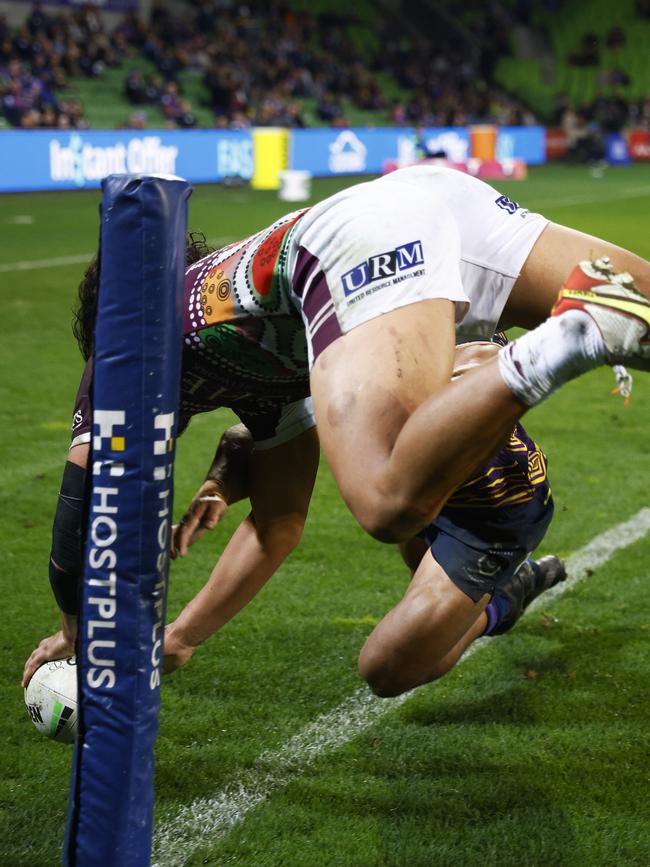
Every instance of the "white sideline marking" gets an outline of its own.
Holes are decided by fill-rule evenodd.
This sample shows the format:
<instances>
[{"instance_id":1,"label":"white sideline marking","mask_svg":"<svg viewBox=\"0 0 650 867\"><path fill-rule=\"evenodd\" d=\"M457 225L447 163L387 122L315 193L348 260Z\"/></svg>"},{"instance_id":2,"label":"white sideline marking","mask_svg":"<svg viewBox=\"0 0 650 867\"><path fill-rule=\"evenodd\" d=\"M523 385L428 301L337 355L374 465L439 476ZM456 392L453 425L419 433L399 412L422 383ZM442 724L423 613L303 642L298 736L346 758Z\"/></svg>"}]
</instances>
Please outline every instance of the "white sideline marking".
<instances>
[{"instance_id":1,"label":"white sideline marking","mask_svg":"<svg viewBox=\"0 0 650 867\"><path fill-rule=\"evenodd\" d=\"M0 264L0 273L41 269L75 264L88 263L94 254L88 253L86 254L78 254L54 258L35 260L26 260L10 263Z\"/></svg>"},{"instance_id":2,"label":"white sideline marking","mask_svg":"<svg viewBox=\"0 0 650 867\"><path fill-rule=\"evenodd\" d=\"M95 253L88 253L36 260L25 260L12 263L8 263L0 264L0 273L35 270L40 269L79 264L89 263ZM220 237L212 239L208 239L207 244L218 247L231 241L229 237Z\"/></svg>"},{"instance_id":3,"label":"white sideline marking","mask_svg":"<svg viewBox=\"0 0 650 867\"><path fill-rule=\"evenodd\" d=\"M223 839L254 808L265 801L276 791L298 777L323 754L342 746L371 726L386 713L402 705L413 693L390 699L378 699L363 687L332 710L320 716L276 750L262 753L253 768L244 771L239 778L211 797L197 799L180 809L176 816L158 826L154 835L154 867L180 867L198 847ZM650 508L644 508L630 519L607 530L567 558L566 565L570 578L548 591L530 606L529 611L544 606L583 579L593 570L607 562L614 554L644 537L650 530ZM462 657L461 662L495 639L484 639L473 643Z\"/></svg>"},{"instance_id":4,"label":"white sideline marking","mask_svg":"<svg viewBox=\"0 0 650 867\"><path fill-rule=\"evenodd\" d=\"M603 191L591 195L588 193L545 201L543 200L536 202L532 210L541 212L546 208L566 207L583 204L594 204L602 202L611 202L612 198L612 192L611 190L606 193ZM650 196L650 186L645 185L635 188L630 188L616 193L616 199L627 199L642 198Z\"/></svg>"},{"instance_id":5,"label":"white sideline marking","mask_svg":"<svg viewBox=\"0 0 650 867\"><path fill-rule=\"evenodd\" d=\"M7 218L3 221L11 225L32 225L35 221L34 216L27 214L23 215L17 215Z\"/></svg>"}]
</instances>

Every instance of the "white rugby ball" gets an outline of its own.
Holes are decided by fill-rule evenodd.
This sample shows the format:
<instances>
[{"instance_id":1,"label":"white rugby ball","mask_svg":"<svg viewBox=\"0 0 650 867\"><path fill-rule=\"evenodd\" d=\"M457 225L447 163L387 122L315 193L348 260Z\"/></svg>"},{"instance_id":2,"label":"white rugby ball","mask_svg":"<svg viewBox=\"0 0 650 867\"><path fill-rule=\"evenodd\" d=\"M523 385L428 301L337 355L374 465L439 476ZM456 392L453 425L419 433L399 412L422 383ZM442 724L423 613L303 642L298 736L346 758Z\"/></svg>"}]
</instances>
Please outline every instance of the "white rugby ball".
<instances>
[{"instance_id":1,"label":"white rugby ball","mask_svg":"<svg viewBox=\"0 0 650 867\"><path fill-rule=\"evenodd\" d=\"M77 732L77 668L75 656L67 659L57 660L45 663L34 673L25 691L25 702L30 718L38 730L47 737L61 742L70 743L74 742Z\"/></svg>"}]
</instances>

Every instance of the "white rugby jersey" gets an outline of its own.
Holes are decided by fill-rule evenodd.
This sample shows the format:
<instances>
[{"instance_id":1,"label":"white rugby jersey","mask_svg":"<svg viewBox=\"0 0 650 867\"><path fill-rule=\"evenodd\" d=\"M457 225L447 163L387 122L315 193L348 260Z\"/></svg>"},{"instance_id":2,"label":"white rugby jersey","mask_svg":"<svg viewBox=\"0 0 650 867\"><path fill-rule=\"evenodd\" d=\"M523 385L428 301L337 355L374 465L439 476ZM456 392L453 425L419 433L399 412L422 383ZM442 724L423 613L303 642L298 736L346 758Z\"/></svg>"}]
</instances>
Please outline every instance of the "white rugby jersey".
<instances>
[{"instance_id":1,"label":"white rugby jersey","mask_svg":"<svg viewBox=\"0 0 650 867\"><path fill-rule=\"evenodd\" d=\"M289 214L257 234L206 256L186 270L184 299L184 342L180 405L181 429L193 415L223 406L230 407L254 434L258 449L285 442L314 424L309 396L309 365L332 341L358 325L401 306L432 298L447 298L456 304L459 341L491 338L518 274L547 220L524 209L483 182L451 169L417 165L349 188L308 209ZM75 443L89 438L91 365L80 388L76 409Z\"/></svg>"}]
</instances>

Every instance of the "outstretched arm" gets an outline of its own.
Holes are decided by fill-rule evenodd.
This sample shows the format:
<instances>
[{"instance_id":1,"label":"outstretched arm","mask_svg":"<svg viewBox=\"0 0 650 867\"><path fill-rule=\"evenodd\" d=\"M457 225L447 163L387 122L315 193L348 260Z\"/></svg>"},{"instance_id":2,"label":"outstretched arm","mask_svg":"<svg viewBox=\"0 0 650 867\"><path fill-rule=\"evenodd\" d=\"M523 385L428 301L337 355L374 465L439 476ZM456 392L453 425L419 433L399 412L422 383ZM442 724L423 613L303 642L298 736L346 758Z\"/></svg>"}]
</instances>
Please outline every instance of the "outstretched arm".
<instances>
[{"instance_id":1,"label":"outstretched arm","mask_svg":"<svg viewBox=\"0 0 650 867\"><path fill-rule=\"evenodd\" d=\"M189 547L201 538L207 530L213 529L224 516L229 506L249 496L249 464L254 442L251 434L243 424L238 424L225 431L222 436L206 479L197 492L181 521L173 528L170 554L173 560L176 556L186 556Z\"/></svg>"},{"instance_id":2,"label":"outstretched arm","mask_svg":"<svg viewBox=\"0 0 650 867\"><path fill-rule=\"evenodd\" d=\"M64 472L53 528L53 539L49 567L51 585L61 614L61 629L42 640L26 661L21 684L26 686L34 673L45 662L74 655L77 626L77 609L78 587L82 570L82 531L83 501L85 490L85 472L90 448L88 444L81 444L70 448Z\"/></svg>"},{"instance_id":3,"label":"outstretched arm","mask_svg":"<svg viewBox=\"0 0 650 867\"><path fill-rule=\"evenodd\" d=\"M317 431L313 428L273 449L252 453L250 460L249 489L252 511L235 532L215 566L207 583L167 628L165 635L165 671L170 672L181 666L190 658L197 646L222 627L255 596L299 542L306 518L319 459Z\"/></svg>"}]
</instances>

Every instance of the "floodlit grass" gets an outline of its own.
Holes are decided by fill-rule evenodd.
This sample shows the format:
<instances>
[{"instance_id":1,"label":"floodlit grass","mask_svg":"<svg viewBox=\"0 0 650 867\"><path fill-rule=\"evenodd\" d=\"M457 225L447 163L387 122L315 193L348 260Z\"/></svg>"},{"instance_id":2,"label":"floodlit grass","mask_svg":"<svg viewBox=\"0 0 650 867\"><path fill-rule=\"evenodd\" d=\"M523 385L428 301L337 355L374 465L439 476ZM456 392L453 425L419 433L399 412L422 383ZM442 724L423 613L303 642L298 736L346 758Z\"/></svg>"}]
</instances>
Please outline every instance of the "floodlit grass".
<instances>
[{"instance_id":1,"label":"floodlit grass","mask_svg":"<svg viewBox=\"0 0 650 867\"><path fill-rule=\"evenodd\" d=\"M650 600L647 538L624 550L556 603L527 617L512 634L493 642L440 682L427 687L346 746L319 759L255 809L226 836L190 855L189 865L378 867L382 865L546 865L649 865L650 835L647 822ZM157 819L173 816L183 804L212 795L259 766L262 752L277 750L295 733L359 689L355 656L374 622L397 600L406 579L395 552L368 539L348 516L323 465L303 543L258 598L179 673L165 681L157 769ZM3 427L1 477L4 611L1 658L4 747L1 760L4 798L0 799L0 863L9 867L44 867L58 862L65 817L71 750L41 738L26 717L19 681L22 664L36 642L57 626L46 570L52 514L68 439L68 424L81 363L69 331L70 311L82 265L0 272L3 301L0 400ZM650 381L638 374L630 407L609 396L612 377L605 369L572 384L528 416L527 426L549 453L558 514L543 549L567 555L648 504ZM635 166L593 178L586 168L549 167L533 170L528 182L501 184L502 191L550 218L608 238L650 258L650 168ZM0 199L0 264L90 253L96 244L98 193L8 195ZM243 237L281 214L286 207L273 195L205 186L192 196L190 224L221 243ZM178 446L176 505L179 513L202 477L219 433L233 416L222 411L196 419ZM223 526L172 568L168 613L173 617L203 582L219 549L245 511L234 507ZM346 185L344 180L315 182L315 199Z\"/></svg>"}]
</instances>

